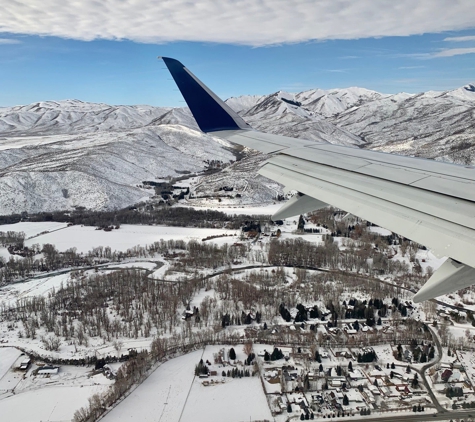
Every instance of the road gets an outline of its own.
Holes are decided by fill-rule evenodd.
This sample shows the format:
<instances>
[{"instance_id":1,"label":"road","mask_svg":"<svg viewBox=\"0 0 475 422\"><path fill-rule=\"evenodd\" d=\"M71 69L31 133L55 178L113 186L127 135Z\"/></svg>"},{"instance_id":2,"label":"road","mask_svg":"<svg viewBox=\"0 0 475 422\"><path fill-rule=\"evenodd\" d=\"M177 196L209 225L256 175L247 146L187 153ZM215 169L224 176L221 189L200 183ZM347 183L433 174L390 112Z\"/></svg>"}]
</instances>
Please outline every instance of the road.
<instances>
[{"instance_id":1,"label":"road","mask_svg":"<svg viewBox=\"0 0 475 422\"><path fill-rule=\"evenodd\" d=\"M388 421L394 422L403 421L419 422L428 421L447 421L459 419L462 419L466 422L474 420L472 416L475 415L475 410L461 410L459 411L452 411L444 413L428 413L424 412L408 413L404 415L396 415L392 414L377 416L367 416L364 418L366 422L375 421L375 422ZM339 418L339 420L352 420L355 418Z\"/></svg>"},{"instance_id":2,"label":"road","mask_svg":"<svg viewBox=\"0 0 475 422\"><path fill-rule=\"evenodd\" d=\"M418 370L412 366L412 369L419 373L426 389L432 401L438 412L446 414L447 410L441 406L427 380L426 375L426 371L431 367L435 365L440 361L443 354L442 347L438 338L432 327L426 325L431 332L433 338L437 348L438 353L437 354L437 359L434 359L428 363Z\"/></svg>"}]
</instances>

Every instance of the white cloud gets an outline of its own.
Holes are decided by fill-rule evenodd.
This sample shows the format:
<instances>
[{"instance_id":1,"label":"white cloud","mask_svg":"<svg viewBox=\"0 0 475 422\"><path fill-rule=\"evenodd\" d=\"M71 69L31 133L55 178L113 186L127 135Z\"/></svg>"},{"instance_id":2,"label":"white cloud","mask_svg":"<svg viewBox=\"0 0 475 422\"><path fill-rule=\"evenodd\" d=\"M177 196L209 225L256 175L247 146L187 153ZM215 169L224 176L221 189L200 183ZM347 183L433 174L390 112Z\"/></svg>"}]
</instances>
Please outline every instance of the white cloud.
<instances>
[{"instance_id":1,"label":"white cloud","mask_svg":"<svg viewBox=\"0 0 475 422\"><path fill-rule=\"evenodd\" d=\"M444 41L451 42L460 42L475 41L475 36L462 36L458 37L449 37L444 39Z\"/></svg>"},{"instance_id":2,"label":"white cloud","mask_svg":"<svg viewBox=\"0 0 475 422\"><path fill-rule=\"evenodd\" d=\"M127 39L135 41L155 43L175 41L201 41L242 44L256 46L330 39L350 39L387 36L403 36L465 29L474 27L475 11L472 0L381 0L377 1L359 0L185 0L42 0L9 0L3 2L0 18L0 32L23 34L49 35L83 40L104 39Z\"/></svg>"},{"instance_id":3,"label":"white cloud","mask_svg":"<svg viewBox=\"0 0 475 422\"><path fill-rule=\"evenodd\" d=\"M0 45L15 44L19 44L22 42L20 41L15 39L1 38L0 39Z\"/></svg>"},{"instance_id":4,"label":"white cloud","mask_svg":"<svg viewBox=\"0 0 475 422\"><path fill-rule=\"evenodd\" d=\"M445 49L433 54L432 57L450 57L460 55L471 54L475 53L475 48L456 48L454 49Z\"/></svg>"},{"instance_id":5,"label":"white cloud","mask_svg":"<svg viewBox=\"0 0 475 422\"><path fill-rule=\"evenodd\" d=\"M409 70L416 69L425 68L425 66L402 66L398 67L398 69L405 70Z\"/></svg>"}]
</instances>

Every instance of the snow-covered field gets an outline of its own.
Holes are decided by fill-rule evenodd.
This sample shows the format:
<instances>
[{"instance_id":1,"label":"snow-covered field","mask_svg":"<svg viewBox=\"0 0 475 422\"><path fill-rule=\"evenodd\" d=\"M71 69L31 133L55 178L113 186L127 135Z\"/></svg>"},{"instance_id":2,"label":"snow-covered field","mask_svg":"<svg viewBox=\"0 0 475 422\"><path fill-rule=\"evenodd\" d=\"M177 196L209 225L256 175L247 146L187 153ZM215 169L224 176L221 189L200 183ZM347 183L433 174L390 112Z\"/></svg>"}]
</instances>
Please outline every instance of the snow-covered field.
<instances>
[{"instance_id":1,"label":"snow-covered field","mask_svg":"<svg viewBox=\"0 0 475 422\"><path fill-rule=\"evenodd\" d=\"M207 386L202 386L202 380L194 377L194 369L200 360L213 360L213 353L217 353L223 346L207 346L205 351L201 350L173 359L163 364L142 384L128 397L116 407L104 418L104 422L136 421L185 422L238 422L248 420L257 420L272 419L259 377L225 378L226 383ZM221 380L222 376L212 377ZM236 349L239 358L240 351Z\"/></svg>"},{"instance_id":2,"label":"snow-covered field","mask_svg":"<svg viewBox=\"0 0 475 422\"><path fill-rule=\"evenodd\" d=\"M107 232L88 226L72 226L65 229L39 236L25 242L26 247L36 243L43 244L50 243L56 246L59 251L64 251L70 248L76 248L77 252L81 252L86 253L95 247L104 246L102 247L110 246L113 251L124 251L138 245L144 246L160 240L181 239L188 241L193 239L198 240L210 236L227 234L232 235L237 232L233 230L158 226L122 225L120 229ZM16 230L16 225L10 225L10 230Z\"/></svg>"},{"instance_id":3,"label":"snow-covered field","mask_svg":"<svg viewBox=\"0 0 475 422\"><path fill-rule=\"evenodd\" d=\"M195 379L182 416L181 421L186 422L221 422L225 420L229 422L237 422L251 420L271 420L272 418L262 386L259 377L234 378L226 378L226 382L222 384L211 385L206 387L202 385L201 380Z\"/></svg>"},{"instance_id":4,"label":"snow-covered field","mask_svg":"<svg viewBox=\"0 0 475 422\"><path fill-rule=\"evenodd\" d=\"M55 222L21 222L14 224L0 225L0 232L9 232L7 231L24 232L27 239L34 237L41 233L45 232L49 232L61 229L67 227L67 223Z\"/></svg>"},{"instance_id":5,"label":"snow-covered field","mask_svg":"<svg viewBox=\"0 0 475 422\"><path fill-rule=\"evenodd\" d=\"M0 420L5 422L70 421L73 417L75 411L88 404L88 398L94 394L104 391L113 381L109 380L101 374L91 376L91 367L85 367L63 366L59 368L59 374L48 376L37 375L34 369L38 368L34 362L27 371L19 371L15 368L23 358L20 350L12 347L0 348Z\"/></svg>"},{"instance_id":6,"label":"snow-covered field","mask_svg":"<svg viewBox=\"0 0 475 422\"><path fill-rule=\"evenodd\" d=\"M104 390L102 386L90 386L86 387L78 386L71 387L59 386L49 387L45 386L40 389L29 391L0 400L0 420L7 422L32 422L47 421L56 422L71 421L76 410L88 404L88 398L94 394Z\"/></svg>"},{"instance_id":7,"label":"snow-covered field","mask_svg":"<svg viewBox=\"0 0 475 422\"><path fill-rule=\"evenodd\" d=\"M7 304L22 298L34 296L46 296L46 294L54 288L59 288L62 284L66 284L70 277L69 274L62 274L54 276L45 276L41 278L36 278L29 281L5 286L0 289L0 303Z\"/></svg>"},{"instance_id":8,"label":"snow-covered field","mask_svg":"<svg viewBox=\"0 0 475 422\"><path fill-rule=\"evenodd\" d=\"M17 360L21 354L21 353L18 349L10 347L2 347L0 350L0 394L5 390L12 388L4 383L3 379L12 366Z\"/></svg>"},{"instance_id":9,"label":"snow-covered field","mask_svg":"<svg viewBox=\"0 0 475 422\"><path fill-rule=\"evenodd\" d=\"M264 204L261 206L231 206L229 207L210 204L205 207L214 211L219 211L229 215L237 214L260 215L272 215L283 206L285 202L269 204ZM192 208L200 209L203 207L192 206Z\"/></svg>"},{"instance_id":10,"label":"snow-covered field","mask_svg":"<svg viewBox=\"0 0 475 422\"><path fill-rule=\"evenodd\" d=\"M164 363L154 372L136 389L107 415L103 419L104 422L139 421L178 422L183 409L194 377L194 368L201 358L203 351L199 350L191 353L171 360Z\"/></svg>"}]
</instances>

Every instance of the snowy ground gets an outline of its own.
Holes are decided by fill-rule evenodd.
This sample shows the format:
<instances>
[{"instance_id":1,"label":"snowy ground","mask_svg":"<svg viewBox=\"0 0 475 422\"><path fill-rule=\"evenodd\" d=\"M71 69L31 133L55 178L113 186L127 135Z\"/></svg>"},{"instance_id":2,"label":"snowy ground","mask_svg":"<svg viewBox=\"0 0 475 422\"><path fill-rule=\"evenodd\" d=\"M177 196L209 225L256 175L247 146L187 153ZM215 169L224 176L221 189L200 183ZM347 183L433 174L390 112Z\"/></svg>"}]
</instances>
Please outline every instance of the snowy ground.
<instances>
[{"instance_id":1,"label":"snowy ground","mask_svg":"<svg viewBox=\"0 0 475 422\"><path fill-rule=\"evenodd\" d=\"M20 379L19 374L15 374L10 370L12 366L16 363L22 353L18 349L10 347L6 347L4 348L0 348L0 400L3 395L12 390L18 383Z\"/></svg>"},{"instance_id":2,"label":"snowy ground","mask_svg":"<svg viewBox=\"0 0 475 422\"><path fill-rule=\"evenodd\" d=\"M101 374L91 376L91 367L61 366L57 375L46 376L42 375L36 375L35 371L38 367L34 362L27 371L19 371L16 367L22 359L20 350L10 347L6 348L0 348L0 420L9 422L60 421L71 420L76 410L88 404L88 398L94 394L104 391L113 381L107 379Z\"/></svg>"},{"instance_id":3,"label":"snowy ground","mask_svg":"<svg viewBox=\"0 0 475 422\"><path fill-rule=\"evenodd\" d=\"M255 420L272 419L259 377L225 378L225 383L221 383L204 387L201 379L194 377L194 369L200 359L213 361L213 354L218 352L224 346L208 346L205 351L201 350L173 359L163 364L142 384L128 397L108 414L103 420L107 422L115 422L132 420L170 422L220 422L224 420L228 422L237 422L247 420ZM236 346L237 359L244 358L244 353ZM218 375L215 379L220 380L224 378Z\"/></svg>"},{"instance_id":4,"label":"snowy ground","mask_svg":"<svg viewBox=\"0 0 475 422\"><path fill-rule=\"evenodd\" d=\"M19 299L35 296L46 296L53 288L58 289L63 283L65 286L70 277L69 273L52 276L45 276L33 279L23 283L17 283L5 286L0 289L0 303L5 304L14 304Z\"/></svg>"},{"instance_id":5,"label":"snowy ground","mask_svg":"<svg viewBox=\"0 0 475 422\"><path fill-rule=\"evenodd\" d=\"M192 384L194 376L194 368L201 358L203 351L199 350L166 362L162 365L154 372L135 390L124 400L102 419L106 422L137 421L148 422L146 421L161 422L177 422L179 420Z\"/></svg>"},{"instance_id":6,"label":"snowy ground","mask_svg":"<svg viewBox=\"0 0 475 422\"><path fill-rule=\"evenodd\" d=\"M20 222L20 223L4 225L0 225L0 231L3 232L11 231L20 232L24 232L26 236L26 239L28 239L38 235L39 234L45 232L49 232L61 229L67 227L67 223L55 222Z\"/></svg>"},{"instance_id":7,"label":"snowy ground","mask_svg":"<svg viewBox=\"0 0 475 422\"><path fill-rule=\"evenodd\" d=\"M157 226L123 225L119 229L106 232L87 226L72 226L65 229L39 236L24 243L28 246L36 243L43 244L50 243L56 246L59 251L64 251L70 248L76 248L77 252L81 252L86 253L95 247L104 246L102 247L110 246L112 250L124 251L137 245L144 246L160 240L181 239L188 241L193 239L200 240L208 236L228 234L232 235L237 232L233 230L177 227ZM11 225L9 230L16 230L15 225Z\"/></svg>"},{"instance_id":8,"label":"snowy ground","mask_svg":"<svg viewBox=\"0 0 475 422\"><path fill-rule=\"evenodd\" d=\"M103 391L103 387L99 386L81 387L83 386L67 387L62 386L48 387L46 386L40 389L29 391L0 400L0 413L2 421L17 422L49 421L53 422L66 421L70 421L73 417L75 411L79 408L88 405L88 398L94 394Z\"/></svg>"},{"instance_id":9,"label":"snowy ground","mask_svg":"<svg viewBox=\"0 0 475 422\"><path fill-rule=\"evenodd\" d=\"M268 407L259 377L249 377L232 379L226 378L226 383L204 387L199 379L195 379L182 417L181 421L186 422L220 422L224 420L231 422L238 422L248 420L271 420L272 416Z\"/></svg>"},{"instance_id":10,"label":"snowy ground","mask_svg":"<svg viewBox=\"0 0 475 422\"><path fill-rule=\"evenodd\" d=\"M281 202L283 203L268 204L261 206L231 206L227 207L218 205L214 206L212 204L206 205L206 207L191 206L192 208L199 209L204 209L202 208L210 209L214 211L219 211L229 215L237 214L258 215L272 215L283 206L286 202ZM181 204L178 206L182 206Z\"/></svg>"}]
</instances>

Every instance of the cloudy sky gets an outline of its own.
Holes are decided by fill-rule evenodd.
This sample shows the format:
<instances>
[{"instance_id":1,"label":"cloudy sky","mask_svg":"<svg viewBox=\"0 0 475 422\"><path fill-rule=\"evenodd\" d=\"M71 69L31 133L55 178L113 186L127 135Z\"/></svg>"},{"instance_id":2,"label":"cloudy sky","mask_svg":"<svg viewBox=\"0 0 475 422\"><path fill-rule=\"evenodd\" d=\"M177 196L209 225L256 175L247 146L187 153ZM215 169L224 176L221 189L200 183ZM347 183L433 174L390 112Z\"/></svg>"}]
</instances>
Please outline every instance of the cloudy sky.
<instances>
[{"instance_id":1,"label":"cloudy sky","mask_svg":"<svg viewBox=\"0 0 475 422\"><path fill-rule=\"evenodd\" d=\"M76 99L114 104L184 105L164 66L156 57L160 55L179 59L223 98L245 94L264 94L282 90L296 92L312 88L329 88L359 86L388 93L454 89L475 80L475 6L472 0L145 0L7 0L0 6L0 107L45 100Z\"/></svg>"}]
</instances>

